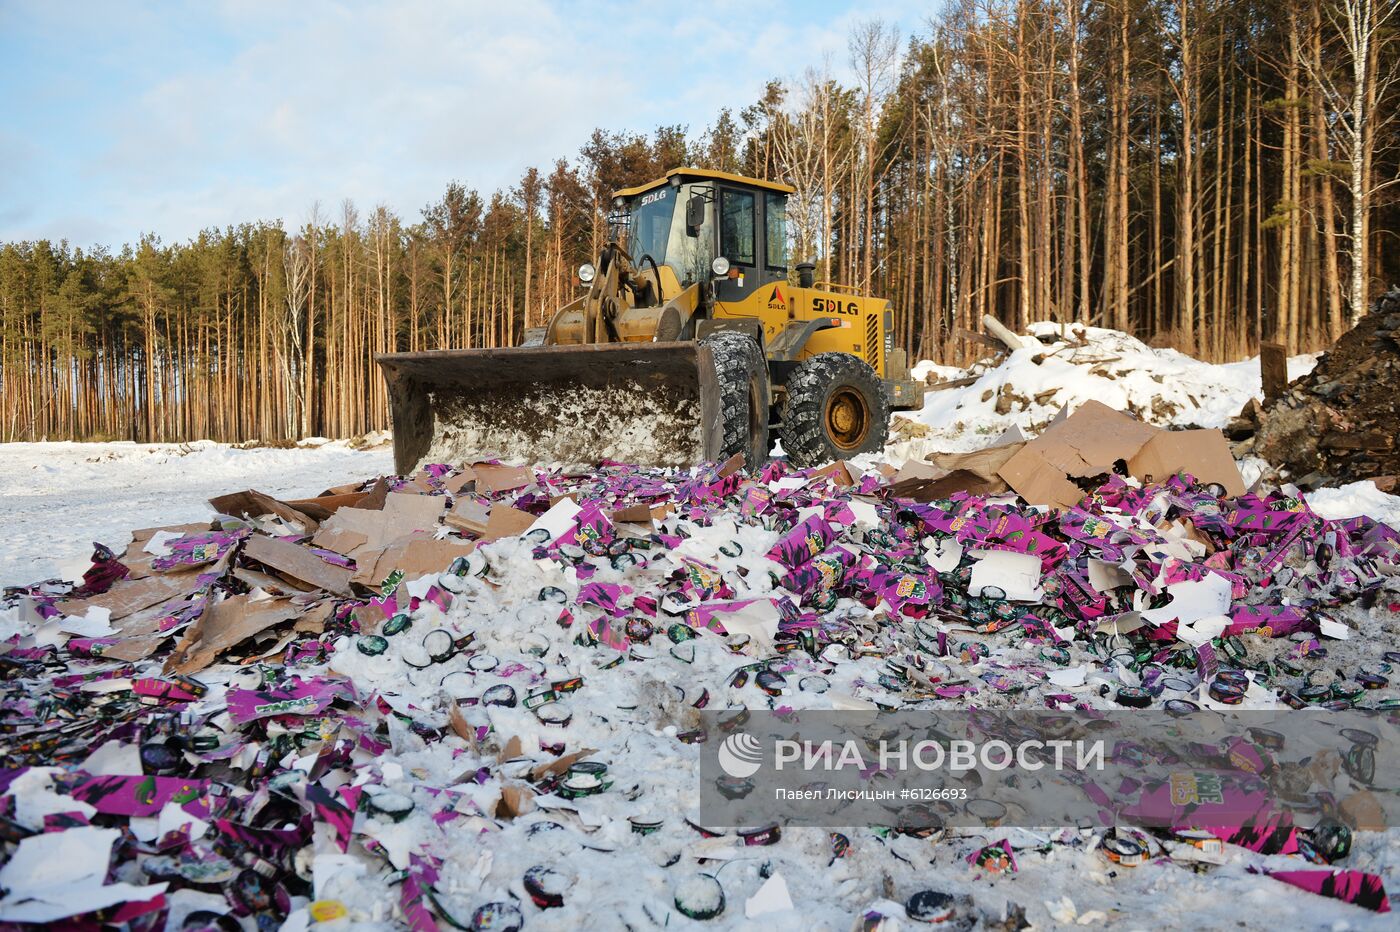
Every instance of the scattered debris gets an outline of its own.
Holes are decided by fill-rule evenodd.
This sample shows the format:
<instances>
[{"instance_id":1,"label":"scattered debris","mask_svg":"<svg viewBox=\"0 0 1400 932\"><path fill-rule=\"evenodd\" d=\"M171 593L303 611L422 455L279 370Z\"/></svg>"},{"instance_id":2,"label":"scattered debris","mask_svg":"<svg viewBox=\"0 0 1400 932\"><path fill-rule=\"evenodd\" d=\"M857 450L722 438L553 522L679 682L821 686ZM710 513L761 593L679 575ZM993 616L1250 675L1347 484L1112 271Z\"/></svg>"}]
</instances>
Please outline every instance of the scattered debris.
<instances>
[{"instance_id":1,"label":"scattered debris","mask_svg":"<svg viewBox=\"0 0 1400 932\"><path fill-rule=\"evenodd\" d=\"M1351 856L1353 834L1380 823L1359 792L1316 823L1254 831L1062 829L1047 836L1005 826L964 834L896 826L828 831L760 826L731 831L697 821L691 729L703 707L822 709L1397 709L1400 694L1389 682L1400 573L1400 533L1369 518L1325 519L1292 488L1247 492L1218 430L1163 431L1102 405L1084 405L1030 440L1012 430L979 451L890 466L794 470L779 460L746 474L738 462L667 471L609 463L581 471L439 466L287 502L252 490L216 498L212 521L138 530L124 552L101 547L79 586L51 582L7 589L0 612L15 635L0 643L0 888L0 921L167 928L304 928L314 921L416 928L641 927L753 921L793 929L809 908L874 927L949 920L991 928L1105 921L1104 901L1045 898L1068 859L1126 898L1123 872L1219 872L1220 883L1242 883L1241 863L1300 889L1383 913L1389 907L1374 857ZM991 884L1037 906L980 896Z\"/></svg>"}]
</instances>

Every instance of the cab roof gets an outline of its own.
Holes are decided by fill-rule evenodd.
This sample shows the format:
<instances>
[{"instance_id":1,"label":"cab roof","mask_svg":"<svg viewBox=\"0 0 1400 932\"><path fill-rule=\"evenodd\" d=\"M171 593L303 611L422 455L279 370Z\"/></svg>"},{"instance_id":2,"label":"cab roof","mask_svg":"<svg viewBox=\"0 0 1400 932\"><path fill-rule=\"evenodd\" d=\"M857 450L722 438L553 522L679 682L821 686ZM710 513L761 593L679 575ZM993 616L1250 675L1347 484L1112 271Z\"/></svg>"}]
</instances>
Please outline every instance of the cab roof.
<instances>
[{"instance_id":1,"label":"cab roof","mask_svg":"<svg viewBox=\"0 0 1400 932\"><path fill-rule=\"evenodd\" d=\"M613 197L629 198L669 183L673 177L679 176L682 181L692 179L705 179L725 181L766 190L789 194L794 192L796 188L783 183L757 179L721 171L688 167L680 167L667 172L663 177L644 184L615 191Z\"/></svg>"}]
</instances>

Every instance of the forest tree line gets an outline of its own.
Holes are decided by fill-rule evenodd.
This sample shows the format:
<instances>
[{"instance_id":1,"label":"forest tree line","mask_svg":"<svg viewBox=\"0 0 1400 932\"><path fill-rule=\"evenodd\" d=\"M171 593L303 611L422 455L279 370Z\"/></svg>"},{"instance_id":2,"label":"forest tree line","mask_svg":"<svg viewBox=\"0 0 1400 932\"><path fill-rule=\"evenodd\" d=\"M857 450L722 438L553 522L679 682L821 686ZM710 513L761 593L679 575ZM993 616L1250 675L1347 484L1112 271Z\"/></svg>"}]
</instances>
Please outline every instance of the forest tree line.
<instances>
[{"instance_id":1,"label":"forest tree line","mask_svg":"<svg viewBox=\"0 0 1400 932\"><path fill-rule=\"evenodd\" d=\"M819 61L799 76L771 82L760 100L718 113L709 127L664 126L645 134L597 129L575 156L527 171L511 188L484 194L455 180L415 217L376 207L311 205L300 222L262 221L206 230L188 242L165 243L154 233L118 250L43 241L0 244L0 439L266 440L353 435L389 426L385 388L371 357L380 352L511 345L578 293L576 266L593 258L607 237L611 192L685 164L786 181L798 188L789 207L792 255L817 261L819 279L865 288L893 301L898 340L914 357L964 363L985 349L967 337L986 313L1017 329L1041 319L1109 326L1216 361L1256 353L1259 340L1282 340L1294 353L1323 347L1346 329L1376 291L1400 278L1395 246L1400 149L1394 145L1400 17L1392 0L1107 0L952 0L913 37L873 20L853 29L846 62Z\"/></svg>"}]
</instances>

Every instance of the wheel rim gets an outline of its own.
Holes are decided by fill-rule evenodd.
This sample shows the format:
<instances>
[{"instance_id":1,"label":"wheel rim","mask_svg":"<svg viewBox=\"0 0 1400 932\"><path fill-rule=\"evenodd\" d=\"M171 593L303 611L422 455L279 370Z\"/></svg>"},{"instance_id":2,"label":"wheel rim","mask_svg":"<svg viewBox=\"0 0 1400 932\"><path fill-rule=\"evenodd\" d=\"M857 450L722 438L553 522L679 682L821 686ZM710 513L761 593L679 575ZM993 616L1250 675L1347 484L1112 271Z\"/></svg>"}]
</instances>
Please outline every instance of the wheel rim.
<instances>
[{"instance_id":1,"label":"wheel rim","mask_svg":"<svg viewBox=\"0 0 1400 932\"><path fill-rule=\"evenodd\" d=\"M870 409L862 393L852 388L843 387L833 393L827 401L825 419L828 434L837 447L844 450L854 450L862 444L869 433L871 422Z\"/></svg>"}]
</instances>

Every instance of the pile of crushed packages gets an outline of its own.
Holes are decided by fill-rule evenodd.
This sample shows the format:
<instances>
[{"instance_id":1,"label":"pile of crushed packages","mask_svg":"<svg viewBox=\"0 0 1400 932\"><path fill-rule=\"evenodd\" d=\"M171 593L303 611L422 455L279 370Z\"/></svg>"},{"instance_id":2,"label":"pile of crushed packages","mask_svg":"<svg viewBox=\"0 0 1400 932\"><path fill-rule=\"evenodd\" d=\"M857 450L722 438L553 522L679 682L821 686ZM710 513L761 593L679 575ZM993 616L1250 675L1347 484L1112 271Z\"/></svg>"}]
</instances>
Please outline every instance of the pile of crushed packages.
<instances>
[{"instance_id":1,"label":"pile of crushed packages","mask_svg":"<svg viewBox=\"0 0 1400 932\"><path fill-rule=\"evenodd\" d=\"M902 475L892 467L795 470L779 459L749 471L739 461L671 471L607 463L585 470L442 465L286 502L250 490L214 499L209 523L137 530L124 552L101 545L79 585L53 581L5 590L0 692L0 925L149 930L359 928L468 929L730 927L899 929L946 921L954 927L1027 928L1027 905L1063 925L1113 919L1115 887L1130 898L1134 872L1164 865L1192 892L1211 879L1303 891L1358 921L1390 909L1375 858L1341 822L1173 845L1169 832L1087 829L903 832L898 828L709 827L695 814L700 709L1400 709L1400 687L1391 685L1400 533L1371 519L1324 520L1288 490L1246 492L1234 478L1164 470L1161 437L1137 436L1133 467L1102 468L1073 441L1077 415L1062 422L1060 443L1010 441L988 462ZM1066 873L1097 877L1096 911L1060 898ZM1016 880L1039 871L1039 886L1030 905Z\"/></svg>"}]
</instances>

